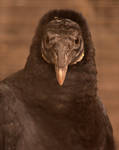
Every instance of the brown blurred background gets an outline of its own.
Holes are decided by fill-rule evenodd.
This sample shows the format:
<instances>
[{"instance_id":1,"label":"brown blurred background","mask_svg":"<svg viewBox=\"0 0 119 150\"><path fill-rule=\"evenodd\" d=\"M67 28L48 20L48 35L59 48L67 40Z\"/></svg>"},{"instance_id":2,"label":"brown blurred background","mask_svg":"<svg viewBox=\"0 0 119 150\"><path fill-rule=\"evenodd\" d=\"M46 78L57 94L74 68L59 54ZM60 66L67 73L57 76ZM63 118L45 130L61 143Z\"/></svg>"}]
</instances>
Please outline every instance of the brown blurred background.
<instances>
[{"instance_id":1,"label":"brown blurred background","mask_svg":"<svg viewBox=\"0 0 119 150\"><path fill-rule=\"evenodd\" d=\"M26 61L29 51L30 44L36 27L40 17L50 9L59 8L64 8L73 9L77 11L81 11L86 18L90 27L92 34L93 39L96 49L96 57L98 73L98 80L99 94L104 103L112 123L114 129L114 133L116 144L119 150L119 0L0 0L0 80L4 79L8 75L22 68Z\"/></svg>"}]
</instances>

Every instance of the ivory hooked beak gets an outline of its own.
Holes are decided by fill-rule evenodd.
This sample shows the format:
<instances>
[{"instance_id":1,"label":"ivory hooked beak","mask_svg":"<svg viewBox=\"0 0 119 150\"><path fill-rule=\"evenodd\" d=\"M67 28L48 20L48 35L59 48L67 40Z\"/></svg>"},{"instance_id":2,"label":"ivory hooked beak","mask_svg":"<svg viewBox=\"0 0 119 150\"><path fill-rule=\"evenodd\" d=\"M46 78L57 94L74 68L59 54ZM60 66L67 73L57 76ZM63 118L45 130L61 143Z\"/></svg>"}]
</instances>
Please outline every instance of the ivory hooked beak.
<instances>
[{"instance_id":1,"label":"ivory hooked beak","mask_svg":"<svg viewBox=\"0 0 119 150\"><path fill-rule=\"evenodd\" d=\"M60 86L62 86L64 82L66 75L68 67L67 66L62 68L55 66L56 76L58 82Z\"/></svg>"}]
</instances>

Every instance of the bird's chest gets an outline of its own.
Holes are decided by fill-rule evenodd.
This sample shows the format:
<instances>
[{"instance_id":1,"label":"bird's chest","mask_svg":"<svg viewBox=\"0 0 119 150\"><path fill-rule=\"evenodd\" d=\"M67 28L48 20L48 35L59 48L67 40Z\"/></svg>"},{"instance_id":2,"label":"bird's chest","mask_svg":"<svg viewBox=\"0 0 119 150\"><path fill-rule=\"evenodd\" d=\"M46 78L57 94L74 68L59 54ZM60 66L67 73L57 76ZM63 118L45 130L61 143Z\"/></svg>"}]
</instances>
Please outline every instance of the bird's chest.
<instances>
[{"instance_id":1,"label":"bird's chest","mask_svg":"<svg viewBox=\"0 0 119 150\"><path fill-rule=\"evenodd\" d=\"M35 93L36 96L32 98L30 97L26 97L29 101L25 100L30 104L26 106L25 111L22 111L24 118L21 119L21 123L23 127L23 132L19 141L17 150L34 150L32 149L39 150L76 150L83 149L85 150L85 143L86 141L88 147L89 147L93 139L97 140L97 135L98 133L98 136L101 131L100 124L98 128L96 123L98 119L96 113L96 109L94 110L92 109L96 107L94 107L91 101L84 102L81 98L80 103L78 97L72 98L72 94L68 94L63 93L63 89L62 92L60 89L60 96L56 94L50 95L51 93L46 92L45 90L45 94L40 92ZM49 98L47 97L49 94ZM95 130L97 129L98 131Z\"/></svg>"},{"instance_id":2,"label":"bird's chest","mask_svg":"<svg viewBox=\"0 0 119 150\"><path fill-rule=\"evenodd\" d=\"M35 111L31 109L29 114L26 110L24 116L24 120L20 120L23 127L23 132L21 137L18 143L18 147L17 150L34 150L32 149L39 150L75 150L84 149L83 147L86 141L88 141L87 142L91 140L91 138L95 136L95 132L94 134L93 130L95 127L92 121L92 119L91 121L88 115L86 118L86 116L88 112L84 111L79 114L76 113L79 113L76 107L75 108L75 109L68 107L66 107L70 110L67 114L63 111L62 113L57 113L53 110L54 111L48 110L44 113L43 110L45 108L41 108L41 110L39 113L37 110Z\"/></svg>"},{"instance_id":3,"label":"bird's chest","mask_svg":"<svg viewBox=\"0 0 119 150\"><path fill-rule=\"evenodd\" d=\"M24 122L22 122L22 124L24 129L21 137L18 143L17 148L18 146L17 150L34 150L32 149L39 150L78 150L74 145L76 144L78 147L79 149L80 143L80 139L78 136L76 129L77 128L75 124L74 126L73 123L67 119L63 118L62 121L59 118L55 117L48 116L48 113L47 116L41 113L41 115L34 118L32 118L32 115L28 115L28 113Z\"/></svg>"}]
</instances>

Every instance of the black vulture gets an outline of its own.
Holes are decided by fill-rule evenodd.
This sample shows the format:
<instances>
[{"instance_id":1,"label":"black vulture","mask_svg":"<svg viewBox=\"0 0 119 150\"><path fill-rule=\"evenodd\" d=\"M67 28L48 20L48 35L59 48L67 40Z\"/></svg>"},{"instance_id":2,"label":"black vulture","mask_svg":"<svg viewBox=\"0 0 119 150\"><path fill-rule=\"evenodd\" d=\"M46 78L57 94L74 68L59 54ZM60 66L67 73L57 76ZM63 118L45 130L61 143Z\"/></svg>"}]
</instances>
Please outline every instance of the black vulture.
<instances>
[{"instance_id":1,"label":"black vulture","mask_svg":"<svg viewBox=\"0 0 119 150\"><path fill-rule=\"evenodd\" d=\"M72 10L52 10L44 15L41 19L36 31L30 50L30 54L27 60L25 67L21 70L8 77L0 82L0 150L115 150L112 127L104 107L97 94L97 81L96 76L97 74L95 60L95 51L88 26L84 18L81 13L78 13Z\"/></svg>"}]
</instances>

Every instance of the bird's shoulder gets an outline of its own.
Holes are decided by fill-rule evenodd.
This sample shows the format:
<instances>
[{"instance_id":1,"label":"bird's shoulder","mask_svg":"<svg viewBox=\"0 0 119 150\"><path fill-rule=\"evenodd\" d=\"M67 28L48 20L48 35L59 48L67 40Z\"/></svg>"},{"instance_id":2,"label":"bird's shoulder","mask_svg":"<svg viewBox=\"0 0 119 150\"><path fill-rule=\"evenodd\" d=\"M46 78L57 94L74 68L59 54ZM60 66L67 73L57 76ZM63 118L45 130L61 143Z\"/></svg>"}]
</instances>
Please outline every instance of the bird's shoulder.
<instances>
[{"instance_id":1,"label":"bird's shoulder","mask_svg":"<svg viewBox=\"0 0 119 150\"><path fill-rule=\"evenodd\" d=\"M21 126L18 118L16 114L15 107L15 103L16 99L14 93L10 87L8 85L1 82L0 85L0 143L1 147L0 148L4 147L4 145L8 146L10 150L11 149L14 149L16 144L21 131ZM3 139L4 137L4 141L3 143Z\"/></svg>"},{"instance_id":2,"label":"bird's shoulder","mask_svg":"<svg viewBox=\"0 0 119 150\"><path fill-rule=\"evenodd\" d=\"M107 136L111 138L112 136L113 138L113 130L110 119L109 119L106 109L104 105L101 101L99 97L98 99L98 103L103 115L103 120L106 133Z\"/></svg>"},{"instance_id":3,"label":"bird's shoulder","mask_svg":"<svg viewBox=\"0 0 119 150\"><path fill-rule=\"evenodd\" d=\"M105 108L103 104L100 99L99 97L98 99L98 103L100 107L103 114L103 118L106 135L105 138L105 143L104 141L105 145L105 148L109 150L115 150L115 145L113 135L113 130L110 119L109 118Z\"/></svg>"},{"instance_id":4,"label":"bird's shoulder","mask_svg":"<svg viewBox=\"0 0 119 150\"><path fill-rule=\"evenodd\" d=\"M110 121L105 107L100 98L98 96L98 104L102 112L104 117L103 116L104 122L105 124L107 129L112 131L112 127Z\"/></svg>"}]
</instances>

